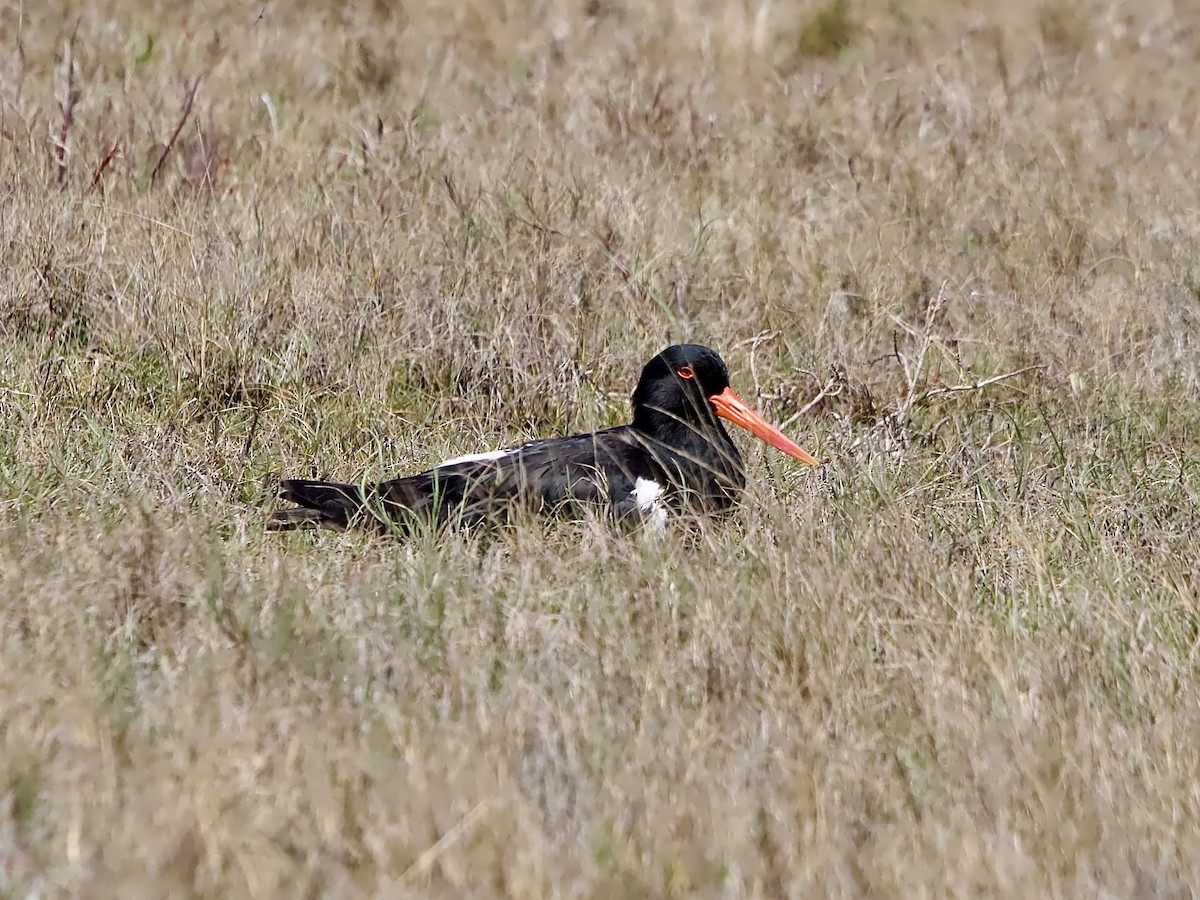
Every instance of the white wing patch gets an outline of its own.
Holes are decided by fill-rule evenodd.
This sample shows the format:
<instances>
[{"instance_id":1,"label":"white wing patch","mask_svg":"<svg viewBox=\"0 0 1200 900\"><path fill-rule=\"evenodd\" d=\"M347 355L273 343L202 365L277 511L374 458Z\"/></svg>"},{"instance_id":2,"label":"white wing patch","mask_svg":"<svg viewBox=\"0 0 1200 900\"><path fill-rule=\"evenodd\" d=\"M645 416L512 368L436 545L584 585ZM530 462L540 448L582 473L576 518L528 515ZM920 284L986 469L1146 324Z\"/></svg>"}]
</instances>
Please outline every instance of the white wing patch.
<instances>
[{"instance_id":1,"label":"white wing patch","mask_svg":"<svg viewBox=\"0 0 1200 900\"><path fill-rule=\"evenodd\" d=\"M665 534L668 515L668 509L662 498L664 490L662 485L653 480L640 477L636 479L634 490L629 493L643 515L647 530L655 536L661 536Z\"/></svg>"},{"instance_id":2,"label":"white wing patch","mask_svg":"<svg viewBox=\"0 0 1200 900\"><path fill-rule=\"evenodd\" d=\"M457 464L469 462L477 462L498 460L516 452L516 449L490 451L482 453L465 455L446 460L438 464L435 468L440 468Z\"/></svg>"}]
</instances>

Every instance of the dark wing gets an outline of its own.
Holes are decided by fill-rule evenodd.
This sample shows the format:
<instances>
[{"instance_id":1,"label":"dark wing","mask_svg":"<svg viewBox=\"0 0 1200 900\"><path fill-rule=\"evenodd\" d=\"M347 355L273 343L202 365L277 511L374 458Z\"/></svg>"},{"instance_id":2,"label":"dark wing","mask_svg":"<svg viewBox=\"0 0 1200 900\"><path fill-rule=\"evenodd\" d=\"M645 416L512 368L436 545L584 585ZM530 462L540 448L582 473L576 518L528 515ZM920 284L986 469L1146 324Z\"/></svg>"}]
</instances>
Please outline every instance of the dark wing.
<instances>
[{"instance_id":1,"label":"dark wing","mask_svg":"<svg viewBox=\"0 0 1200 900\"><path fill-rule=\"evenodd\" d=\"M536 511L559 511L580 504L611 502L614 513L621 516L638 505L633 495L639 478L662 481L661 469L630 427L624 426L604 431L556 439L537 441L504 451L453 460L420 474L379 483L368 495L367 506L378 518L400 522L411 517L440 524L449 521L470 523L508 518L514 508Z\"/></svg>"}]
</instances>

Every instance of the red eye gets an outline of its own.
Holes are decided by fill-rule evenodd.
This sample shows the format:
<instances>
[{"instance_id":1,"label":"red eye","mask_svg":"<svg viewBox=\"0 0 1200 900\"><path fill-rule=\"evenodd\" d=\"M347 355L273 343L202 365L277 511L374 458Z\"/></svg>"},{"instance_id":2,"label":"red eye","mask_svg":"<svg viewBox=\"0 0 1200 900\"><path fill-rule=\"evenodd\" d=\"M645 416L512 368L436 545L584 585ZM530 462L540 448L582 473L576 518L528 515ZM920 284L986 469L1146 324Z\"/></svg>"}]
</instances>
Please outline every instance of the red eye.
<instances>
[{"instance_id":1,"label":"red eye","mask_svg":"<svg viewBox=\"0 0 1200 900\"><path fill-rule=\"evenodd\" d=\"M694 378L694 373L693 368L689 365L684 365L677 370L677 374L684 379L690 379Z\"/></svg>"}]
</instances>

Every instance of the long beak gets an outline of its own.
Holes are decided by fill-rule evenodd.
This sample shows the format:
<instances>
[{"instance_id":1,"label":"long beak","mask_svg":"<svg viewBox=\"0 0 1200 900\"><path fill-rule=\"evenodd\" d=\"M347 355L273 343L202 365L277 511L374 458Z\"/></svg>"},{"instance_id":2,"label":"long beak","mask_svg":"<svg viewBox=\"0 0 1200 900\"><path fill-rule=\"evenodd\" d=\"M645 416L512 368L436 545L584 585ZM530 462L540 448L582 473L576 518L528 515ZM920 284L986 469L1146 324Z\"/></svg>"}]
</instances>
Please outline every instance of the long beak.
<instances>
[{"instance_id":1,"label":"long beak","mask_svg":"<svg viewBox=\"0 0 1200 900\"><path fill-rule=\"evenodd\" d=\"M714 406L718 415L748 430L762 440L802 462L815 466L820 465L819 461L796 444L777 428L769 423L759 414L747 406L730 388L726 387L721 393L712 396L708 399Z\"/></svg>"}]
</instances>

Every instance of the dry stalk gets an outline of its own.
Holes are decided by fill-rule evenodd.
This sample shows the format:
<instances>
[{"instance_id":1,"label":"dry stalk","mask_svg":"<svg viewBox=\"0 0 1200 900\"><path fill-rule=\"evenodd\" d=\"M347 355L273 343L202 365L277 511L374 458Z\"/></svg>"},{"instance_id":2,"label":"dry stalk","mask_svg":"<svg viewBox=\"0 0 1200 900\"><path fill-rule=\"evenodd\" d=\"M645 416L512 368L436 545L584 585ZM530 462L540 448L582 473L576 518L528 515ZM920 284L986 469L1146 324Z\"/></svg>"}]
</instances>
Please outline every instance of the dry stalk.
<instances>
[{"instance_id":1,"label":"dry stalk","mask_svg":"<svg viewBox=\"0 0 1200 900\"><path fill-rule=\"evenodd\" d=\"M634 297L644 303L647 298L645 290L641 289L634 285L632 273L624 260L616 241L615 234L610 230L599 238L611 261Z\"/></svg>"},{"instance_id":2,"label":"dry stalk","mask_svg":"<svg viewBox=\"0 0 1200 900\"><path fill-rule=\"evenodd\" d=\"M1048 367L1044 364L1036 364L1001 374L993 376L968 384L937 386L928 389L919 396L918 400L924 400L931 397L947 394L974 391L983 389L997 383L1034 371L1044 370Z\"/></svg>"},{"instance_id":3,"label":"dry stalk","mask_svg":"<svg viewBox=\"0 0 1200 900\"><path fill-rule=\"evenodd\" d=\"M399 880L401 884L410 879L419 877L429 871L443 853L458 840L468 833L478 820L487 812L489 805L486 800L478 803L431 846L423 852L401 876Z\"/></svg>"},{"instance_id":4,"label":"dry stalk","mask_svg":"<svg viewBox=\"0 0 1200 900\"><path fill-rule=\"evenodd\" d=\"M55 147L57 167L57 182L60 187L65 183L67 171L66 152L69 133L74 120L74 112L79 96L79 92L75 85L75 71L74 50L77 31L77 26L67 42L64 57L65 79L65 93L61 103L62 119Z\"/></svg>"},{"instance_id":5,"label":"dry stalk","mask_svg":"<svg viewBox=\"0 0 1200 900\"><path fill-rule=\"evenodd\" d=\"M185 95L180 117L176 126L161 153L151 174L151 184L155 184L167 157L173 148L192 111L195 97L200 81L197 77L188 85Z\"/></svg>"},{"instance_id":6,"label":"dry stalk","mask_svg":"<svg viewBox=\"0 0 1200 900\"><path fill-rule=\"evenodd\" d=\"M749 363L755 390L755 396L760 398L763 396L756 363L756 352L759 347L774 340L778 337L778 332L770 331L765 331L735 343L732 347L739 348L745 346L750 346Z\"/></svg>"},{"instance_id":7,"label":"dry stalk","mask_svg":"<svg viewBox=\"0 0 1200 900\"><path fill-rule=\"evenodd\" d=\"M95 169L88 188L84 191L84 196L90 195L96 188L102 176L112 161L122 149L122 145L120 141L116 141L111 146Z\"/></svg>"},{"instance_id":8,"label":"dry stalk","mask_svg":"<svg viewBox=\"0 0 1200 900\"><path fill-rule=\"evenodd\" d=\"M838 396L842 391L847 383L844 374L835 366L830 366L831 375L822 386L819 393L782 423L780 427L786 429L802 418L824 400L831 397ZM805 373L817 380L815 373Z\"/></svg>"},{"instance_id":9,"label":"dry stalk","mask_svg":"<svg viewBox=\"0 0 1200 900\"><path fill-rule=\"evenodd\" d=\"M894 340L896 358L900 363L907 383L907 393L905 399L894 414L897 422L902 425L906 420L918 392L918 386L926 372L926 362L929 350L935 340L933 330L933 326L943 307L943 296L946 286L945 280L937 294L928 301L924 329L919 335L921 339L921 347L914 366L910 369L906 360L899 350ZM893 315L892 319L914 335L919 334Z\"/></svg>"},{"instance_id":10,"label":"dry stalk","mask_svg":"<svg viewBox=\"0 0 1200 900\"><path fill-rule=\"evenodd\" d=\"M926 312L924 327L918 328L892 315L892 320L902 329L920 342L920 348L914 361L910 361L900 349L898 339L893 334L893 354L900 366L905 382L905 395L895 410L884 415L870 432L885 438L890 449L902 449L907 446L907 423L912 411L933 397L977 391L1030 372L1045 369L1044 365L1033 365L967 383L928 386L929 379L930 349L938 342L934 329L938 318L944 310L946 285L944 281L937 294L930 299ZM789 424L822 399L820 395L785 423Z\"/></svg>"}]
</instances>

